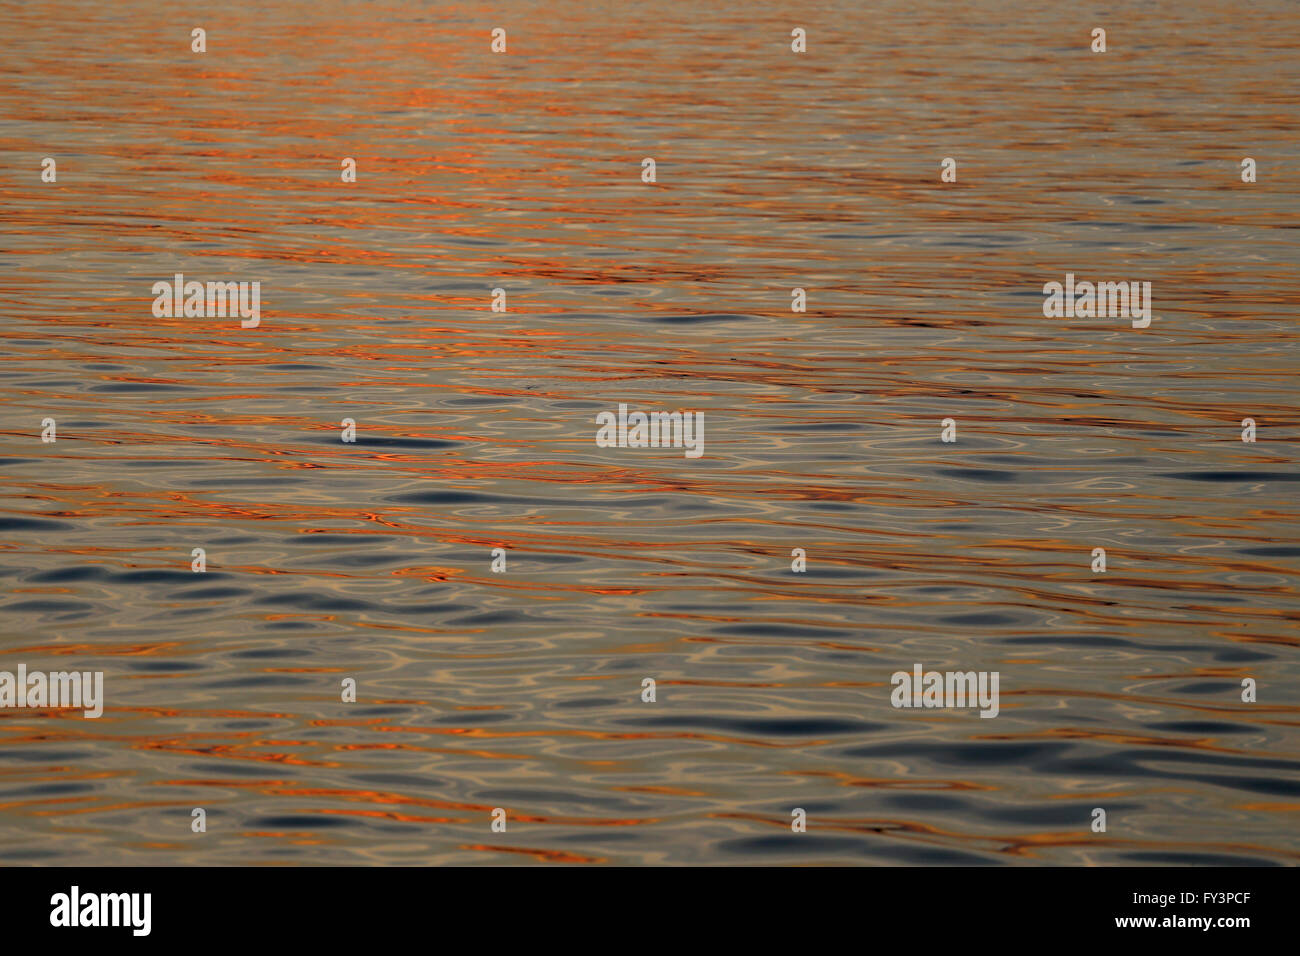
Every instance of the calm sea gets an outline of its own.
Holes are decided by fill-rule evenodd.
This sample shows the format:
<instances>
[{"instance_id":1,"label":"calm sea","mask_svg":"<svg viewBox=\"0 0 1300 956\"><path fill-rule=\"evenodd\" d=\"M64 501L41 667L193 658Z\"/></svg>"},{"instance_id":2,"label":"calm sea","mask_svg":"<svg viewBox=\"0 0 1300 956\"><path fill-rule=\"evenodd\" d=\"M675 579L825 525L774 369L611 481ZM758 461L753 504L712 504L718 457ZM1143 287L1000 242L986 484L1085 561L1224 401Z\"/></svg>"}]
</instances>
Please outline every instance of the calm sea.
<instances>
[{"instance_id":1,"label":"calm sea","mask_svg":"<svg viewBox=\"0 0 1300 956\"><path fill-rule=\"evenodd\" d=\"M750 3L86 2L0 2L0 670L103 671L106 709L97 721L69 709L0 709L0 862L7 864L1297 864L1300 860L1300 686L1297 141L1300 22L1295 4L942 2ZM1000 714L891 707L891 674L915 667L1000 673ZM595 416L618 408L703 411L705 450L598 448ZM1079 280L1151 282L1154 321L1043 317L1043 283ZM261 282L260 326L217 317L154 317L152 284L186 279ZM1107 53L1089 51L1095 26L1108 29ZM492 28L506 29L507 53L490 51ZM1241 182L1242 158L1257 160L1257 183Z\"/></svg>"}]
</instances>

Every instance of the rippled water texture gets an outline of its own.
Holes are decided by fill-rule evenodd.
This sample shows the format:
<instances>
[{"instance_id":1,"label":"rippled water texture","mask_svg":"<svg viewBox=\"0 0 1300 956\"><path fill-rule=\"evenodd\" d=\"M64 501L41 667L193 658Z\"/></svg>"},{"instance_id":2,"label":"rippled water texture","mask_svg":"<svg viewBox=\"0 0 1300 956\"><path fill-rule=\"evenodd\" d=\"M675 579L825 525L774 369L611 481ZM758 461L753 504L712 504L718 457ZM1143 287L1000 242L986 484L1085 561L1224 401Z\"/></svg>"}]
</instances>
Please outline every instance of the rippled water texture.
<instances>
[{"instance_id":1,"label":"rippled water texture","mask_svg":"<svg viewBox=\"0 0 1300 956\"><path fill-rule=\"evenodd\" d=\"M107 710L95 721L69 710L0 710L0 861L10 864L484 863L1289 864L1300 862L1297 451L1297 6L1293 3L870 3L436 4L377 2L166 4L129 1L0 4L0 335L0 669L104 671ZM890 675L915 665L1001 673L1001 713L892 708ZM594 416L618 407L705 412L705 453L596 447ZM1065 276L1152 283L1155 321L1043 317L1042 284ZM218 317L153 318L151 284L180 272L192 279L261 282L261 326ZM1089 52L1092 27L1108 29L1107 53ZM507 29L508 53L490 52L492 27ZM958 182L940 183L942 158L958 160ZM794 26L808 30L808 53L790 52ZM1242 157L1258 161L1258 183L1241 183ZM194 26L206 28L208 53L189 51ZM43 157L57 159L57 184L39 180ZM657 184L641 183L642 158L657 159ZM791 833L791 809L807 810L808 833ZM340 182L342 158L357 160L357 183ZM506 289L508 312L490 311L491 289ZM791 312L793 287L807 289L807 313ZM1093 807L1108 811L1107 833L1091 832Z\"/></svg>"}]
</instances>

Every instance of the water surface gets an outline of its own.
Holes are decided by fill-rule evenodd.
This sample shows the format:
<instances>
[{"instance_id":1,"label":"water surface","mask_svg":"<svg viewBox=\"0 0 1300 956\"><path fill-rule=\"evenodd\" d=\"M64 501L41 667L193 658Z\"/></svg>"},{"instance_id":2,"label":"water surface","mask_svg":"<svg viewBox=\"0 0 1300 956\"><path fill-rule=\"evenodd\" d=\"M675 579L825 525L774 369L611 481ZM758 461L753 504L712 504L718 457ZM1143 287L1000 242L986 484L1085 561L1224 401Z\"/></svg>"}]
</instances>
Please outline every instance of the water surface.
<instances>
[{"instance_id":1,"label":"water surface","mask_svg":"<svg viewBox=\"0 0 1300 956\"><path fill-rule=\"evenodd\" d=\"M438 4L375 2L176 4L77 2L0 4L0 669L103 670L108 701L99 721L65 710L0 710L0 860L8 864L1294 864L1300 861L1297 466L1297 18L1294 3L872 3ZM1070 273L1092 280L1152 281L1156 318L1147 330L1113 319L1044 319L1041 286ZM889 675L913 667L1001 673L1000 716L891 708ZM705 412L705 454L596 447L594 416L618 406ZM263 283L260 327L219 318L153 318L151 285L174 275ZM1107 54L1087 50L1095 25L1109 29ZM490 53L492 27L507 28L508 53ZM1242 156L1258 160L1258 183L1240 182ZM808 53L790 52L792 27L808 30ZM208 53L190 53L192 27L206 28ZM44 156L58 160L57 184L39 181ZM790 312L791 288L807 289L808 312ZM958 159L958 182L938 181L946 156ZM1108 810L1108 832L1090 832L1092 808ZM357 160L357 183L339 181L342 158ZM508 312L490 312L491 289L507 290ZM808 833L790 832L794 807L808 811ZM340 442L341 419L357 421L357 443ZM207 833L190 832L194 807L207 809ZM495 807L508 810L507 833L489 830ZM658 162L654 187L639 178L645 156ZM208 572L190 572L193 548L206 549Z\"/></svg>"}]
</instances>

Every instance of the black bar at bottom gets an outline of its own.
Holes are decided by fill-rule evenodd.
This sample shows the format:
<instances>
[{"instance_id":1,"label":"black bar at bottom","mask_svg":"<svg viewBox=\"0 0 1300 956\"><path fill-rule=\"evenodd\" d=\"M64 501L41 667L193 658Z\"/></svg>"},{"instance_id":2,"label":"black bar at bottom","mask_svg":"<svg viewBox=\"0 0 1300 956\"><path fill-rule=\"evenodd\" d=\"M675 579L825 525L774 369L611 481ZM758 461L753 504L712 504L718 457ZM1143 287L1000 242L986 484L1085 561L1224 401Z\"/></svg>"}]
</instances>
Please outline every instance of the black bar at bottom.
<instances>
[{"instance_id":1,"label":"black bar at bottom","mask_svg":"<svg viewBox=\"0 0 1300 956\"><path fill-rule=\"evenodd\" d=\"M329 946L349 943L395 945L408 936L414 945L498 947L513 939L535 946L674 948L708 942L775 946L788 936L802 949L832 942L824 933L846 933L849 945L872 947L888 942L995 947L1024 935L1041 942L1103 939L1184 946L1196 940L1219 947L1268 938L1288 938L1296 870L1237 868L600 868L298 868L7 868L0 871L0 910L6 942L104 941L127 946L182 943Z\"/></svg>"}]
</instances>

